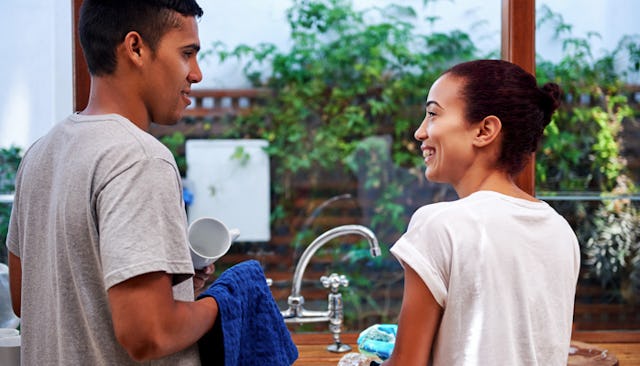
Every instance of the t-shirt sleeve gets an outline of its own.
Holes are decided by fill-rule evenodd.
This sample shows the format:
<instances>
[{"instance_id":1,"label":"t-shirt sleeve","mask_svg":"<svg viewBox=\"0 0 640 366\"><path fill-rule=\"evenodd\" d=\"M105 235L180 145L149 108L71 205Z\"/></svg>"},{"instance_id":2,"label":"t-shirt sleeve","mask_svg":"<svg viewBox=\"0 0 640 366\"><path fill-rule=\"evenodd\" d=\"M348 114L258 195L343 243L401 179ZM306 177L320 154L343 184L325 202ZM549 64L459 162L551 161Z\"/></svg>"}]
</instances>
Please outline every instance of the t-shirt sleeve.
<instances>
[{"instance_id":1,"label":"t-shirt sleeve","mask_svg":"<svg viewBox=\"0 0 640 366\"><path fill-rule=\"evenodd\" d=\"M407 265L417 273L429 289L440 306L445 307L450 273L451 250L450 239L444 226L440 225L438 220L433 220L433 213L427 205L417 211L412 217L407 230L391 248L391 252L400 262L403 267Z\"/></svg>"},{"instance_id":2,"label":"t-shirt sleeve","mask_svg":"<svg viewBox=\"0 0 640 366\"><path fill-rule=\"evenodd\" d=\"M187 242L186 223L186 215L182 201L179 178L173 165L163 159L151 158L136 163L116 176L108 182L99 194L96 207L100 245L100 252L106 288L141 274L162 271L173 275L174 284L184 281L194 273Z\"/></svg>"}]
</instances>

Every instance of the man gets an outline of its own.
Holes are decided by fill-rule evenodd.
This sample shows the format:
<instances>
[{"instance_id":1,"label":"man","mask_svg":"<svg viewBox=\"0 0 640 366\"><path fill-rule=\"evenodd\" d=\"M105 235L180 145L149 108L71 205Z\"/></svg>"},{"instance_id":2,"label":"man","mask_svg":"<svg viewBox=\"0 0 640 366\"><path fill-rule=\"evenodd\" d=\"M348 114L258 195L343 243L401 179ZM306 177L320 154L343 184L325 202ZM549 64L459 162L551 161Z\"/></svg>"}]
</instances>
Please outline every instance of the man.
<instances>
[{"instance_id":1,"label":"man","mask_svg":"<svg viewBox=\"0 0 640 366\"><path fill-rule=\"evenodd\" d=\"M81 8L79 34L91 76L91 90L87 108L61 122L26 152L17 176L15 197L8 236L11 293L13 309L21 318L22 344L22 363L26 365L129 365L151 360L153 365L196 365L200 363L196 342L212 327L218 313L217 302L210 296L194 302L193 268L189 253L180 177L174 159L168 150L147 132L150 123L172 124L177 122L188 104L191 85L203 79L195 56L200 48L196 18L203 14L195 0L85 0Z\"/></svg>"}]
</instances>

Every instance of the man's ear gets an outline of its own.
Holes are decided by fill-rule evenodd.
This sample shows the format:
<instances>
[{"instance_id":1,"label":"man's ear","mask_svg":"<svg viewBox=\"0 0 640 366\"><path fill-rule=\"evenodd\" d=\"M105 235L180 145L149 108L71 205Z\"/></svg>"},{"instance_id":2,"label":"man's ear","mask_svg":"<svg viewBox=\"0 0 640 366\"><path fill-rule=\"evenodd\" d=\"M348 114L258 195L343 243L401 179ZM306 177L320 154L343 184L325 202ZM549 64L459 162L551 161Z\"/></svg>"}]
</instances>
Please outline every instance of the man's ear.
<instances>
[{"instance_id":1,"label":"man's ear","mask_svg":"<svg viewBox=\"0 0 640 366\"><path fill-rule=\"evenodd\" d=\"M122 43L127 60L128 58L134 65L141 66L143 63L143 56L146 51L145 44L140 34L135 31L131 31L125 35L124 41Z\"/></svg>"},{"instance_id":2,"label":"man's ear","mask_svg":"<svg viewBox=\"0 0 640 366\"><path fill-rule=\"evenodd\" d=\"M491 115L486 117L478 124L476 137L474 139L474 145L478 147L486 146L492 143L500 134L502 127L500 119L493 115Z\"/></svg>"}]
</instances>

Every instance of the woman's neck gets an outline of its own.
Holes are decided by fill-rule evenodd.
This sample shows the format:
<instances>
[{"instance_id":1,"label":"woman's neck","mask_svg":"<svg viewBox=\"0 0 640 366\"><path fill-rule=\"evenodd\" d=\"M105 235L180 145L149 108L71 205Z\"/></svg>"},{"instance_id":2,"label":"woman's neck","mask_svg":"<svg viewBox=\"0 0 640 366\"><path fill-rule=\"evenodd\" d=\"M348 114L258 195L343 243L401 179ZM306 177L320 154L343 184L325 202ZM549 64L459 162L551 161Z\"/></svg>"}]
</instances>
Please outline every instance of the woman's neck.
<instances>
[{"instance_id":1,"label":"woman's neck","mask_svg":"<svg viewBox=\"0 0 640 366\"><path fill-rule=\"evenodd\" d=\"M512 176L505 172L498 170L494 170L476 179L466 180L454 187L459 197L462 198L479 191L494 191L509 196L536 202L539 200L521 189L515 182Z\"/></svg>"}]
</instances>

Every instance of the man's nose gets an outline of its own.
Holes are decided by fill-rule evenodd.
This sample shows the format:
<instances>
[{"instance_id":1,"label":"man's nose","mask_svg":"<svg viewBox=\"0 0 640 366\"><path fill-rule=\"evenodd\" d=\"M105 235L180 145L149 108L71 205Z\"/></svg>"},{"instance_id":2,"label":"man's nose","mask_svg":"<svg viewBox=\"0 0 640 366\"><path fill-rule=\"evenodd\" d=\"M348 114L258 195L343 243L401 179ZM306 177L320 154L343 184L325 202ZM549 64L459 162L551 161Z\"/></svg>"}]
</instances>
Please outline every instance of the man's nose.
<instances>
[{"instance_id":1,"label":"man's nose","mask_svg":"<svg viewBox=\"0 0 640 366\"><path fill-rule=\"evenodd\" d=\"M197 61L195 61L191 71L188 76L188 81L192 83L196 83L200 82L203 78L202 72L199 65Z\"/></svg>"}]
</instances>

